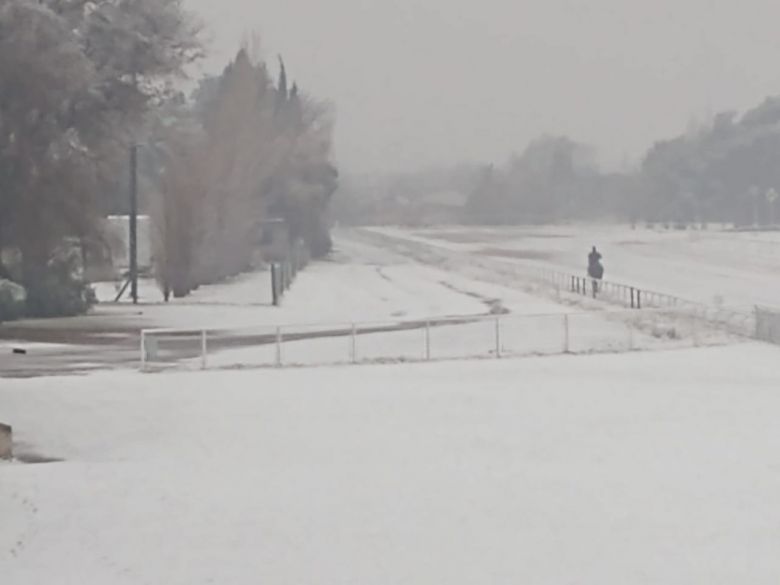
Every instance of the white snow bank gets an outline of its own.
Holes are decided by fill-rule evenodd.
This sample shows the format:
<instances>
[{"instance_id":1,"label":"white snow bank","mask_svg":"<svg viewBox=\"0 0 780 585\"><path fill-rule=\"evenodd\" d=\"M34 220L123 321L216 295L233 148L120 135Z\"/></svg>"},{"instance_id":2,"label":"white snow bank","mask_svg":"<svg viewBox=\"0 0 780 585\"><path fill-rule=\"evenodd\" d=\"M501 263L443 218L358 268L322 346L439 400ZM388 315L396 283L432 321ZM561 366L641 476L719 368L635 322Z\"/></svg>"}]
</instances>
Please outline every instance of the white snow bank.
<instances>
[{"instance_id":1,"label":"white snow bank","mask_svg":"<svg viewBox=\"0 0 780 585\"><path fill-rule=\"evenodd\" d=\"M775 510L780 509L780 444L778 351L770 346L745 345L720 349L580 358L575 357L406 366L163 375L103 374L75 378L4 381L0 387L0 414L15 427L16 439L42 454L67 459L61 465L0 465L0 574L4 583L122 584L161 583L168 585L290 583L514 584L743 583L775 585L780 570Z\"/></svg>"}]
</instances>

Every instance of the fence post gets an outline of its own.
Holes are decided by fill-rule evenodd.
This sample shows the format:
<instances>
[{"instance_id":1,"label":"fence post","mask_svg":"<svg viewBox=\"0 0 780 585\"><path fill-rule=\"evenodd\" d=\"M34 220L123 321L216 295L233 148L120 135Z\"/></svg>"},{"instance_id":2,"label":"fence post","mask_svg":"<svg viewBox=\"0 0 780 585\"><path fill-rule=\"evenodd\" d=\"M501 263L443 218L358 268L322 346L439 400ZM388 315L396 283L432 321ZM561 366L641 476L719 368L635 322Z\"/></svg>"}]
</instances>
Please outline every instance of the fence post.
<instances>
[{"instance_id":1,"label":"fence post","mask_svg":"<svg viewBox=\"0 0 780 585\"><path fill-rule=\"evenodd\" d=\"M635 291L634 287L630 287L630 305L633 310L635 307Z\"/></svg>"},{"instance_id":2,"label":"fence post","mask_svg":"<svg viewBox=\"0 0 780 585\"><path fill-rule=\"evenodd\" d=\"M762 339L762 318L761 311L760 307L756 306L754 310L755 330L755 339L761 341Z\"/></svg>"},{"instance_id":3,"label":"fence post","mask_svg":"<svg viewBox=\"0 0 780 585\"><path fill-rule=\"evenodd\" d=\"M276 367L280 368L282 365L282 331L281 327L277 327L276 332Z\"/></svg>"},{"instance_id":4,"label":"fence post","mask_svg":"<svg viewBox=\"0 0 780 585\"><path fill-rule=\"evenodd\" d=\"M207 354L208 350L207 343L207 332L205 329L201 331L201 366L203 370L207 369Z\"/></svg>"},{"instance_id":5,"label":"fence post","mask_svg":"<svg viewBox=\"0 0 780 585\"><path fill-rule=\"evenodd\" d=\"M280 305L280 292L278 269L278 264L272 262L271 267L272 287L272 291L273 305L277 307Z\"/></svg>"},{"instance_id":6,"label":"fence post","mask_svg":"<svg viewBox=\"0 0 780 585\"><path fill-rule=\"evenodd\" d=\"M640 309L640 311L642 307L641 294L641 290L637 289L637 309Z\"/></svg>"},{"instance_id":7,"label":"fence post","mask_svg":"<svg viewBox=\"0 0 780 585\"><path fill-rule=\"evenodd\" d=\"M351 333L351 359L353 364L356 364L358 359L357 352L357 327L355 323L353 323Z\"/></svg>"},{"instance_id":8,"label":"fence post","mask_svg":"<svg viewBox=\"0 0 780 585\"><path fill-rule=\"evenodd\" d=\"M496 355L497 359L501 359L502 355L501 344L501 317L497 316L495 320L495 337L496 347L495 345Z\"/></svg>"},{"instance_id":9,"label":"fence post","mask_svg":"<svg viewBox=\"0 0 780 585\"><path fill-rule=\"evenodd\" d=\"M425 357L426 361L431 361L431 325L429 319L425 325Z\"/></svg>"},{"instance_id":10,"label":"fence post","mask_svg":"<svg viewBox=\"0 0 780 585\"><path fill-rule=\"evenodd\" d=\"M564 353L570 353L570 330L569 317L568 313L564 315Z\"/></svg>"},{"instance_id":11,"label":"fence post","mask_svg":"<svg viewBox=\"0 0 780 585\"><path fill-rule=\"evenodd\" d=\"M142 329L140 338L141 360L141 371L145 371L147 363L146 338L146 331Z\"/></svg>"}]
</instances>

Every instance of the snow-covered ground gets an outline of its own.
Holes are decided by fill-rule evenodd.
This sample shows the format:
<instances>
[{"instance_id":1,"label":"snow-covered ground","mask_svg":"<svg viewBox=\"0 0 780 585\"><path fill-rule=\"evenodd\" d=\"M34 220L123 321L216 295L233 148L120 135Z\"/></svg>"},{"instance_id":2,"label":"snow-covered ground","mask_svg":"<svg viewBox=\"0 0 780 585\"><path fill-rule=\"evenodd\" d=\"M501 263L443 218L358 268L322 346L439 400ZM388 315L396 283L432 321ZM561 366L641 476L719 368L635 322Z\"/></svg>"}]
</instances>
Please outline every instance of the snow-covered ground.
<instances>
[{"instance_id":1,"label":"snow-covered ground","mask_svg":"<svg viewBox=\"0 0 780 585\"><path fill-rule=\"evenodd\" d=\"M164 304L154 282L141 282L141 305L103 303L87 318L17 323L7 335L31 351L22 359L0 348L0 371L17 375L55 371L64 365L74 372L103 367L137 365L140 359L138 334L141 329L167 328L193 330L192 338L158 339L163 364L194 358L200 364L200 329L219 332L210 345L209 365L220 367L275 364L277 350L268 340L281 325L286 335L282 358L285 363L304 364L342 363L354 360L413 360L427 358L471 357L496 355L494 323L464 323L432 329L429 337L420 329L378 333L377 327L391 328L411 321L505 313L499 352L508 355L546 354L564 351L566 344L560 315L604 308L603 304L581 296L560 295L528 278L519 267L543 265L575 270L586 228L548 228L446 228L418 231L384 229L378 238L375 231L341 231L336 234L337 252L330 261L313 263L299 278L279 308L271 307L269 273L265 271L243 275L228 283L203 287L188 298ZM595 313L585 325L573 320L571 351L603 351L655 346L660 336L642 337L642 331L627 331L625 325ZM678 288L689 277L699 278L695 264L679 241L680 233L659 233L636 230L647 240L640 248L676 247L681 258L688 258L687 269L674 271ZM353 352L348 334L312 340L301 339L301 333L349 329L354 322L367 329L358 336L357 356ZM610 227L598 229L602 240L619 242L626 239L627 228ZM116 293L111 283L98 286L100 299L111 301ZM682 295L687 291L647 279L641 282ZM52 342L73 345L72 352L34 344ZM756 295L764 299L775 294L768 285ZM614 258L614 249L608 246L603 249L608 258ZM665 345L680 345L677 339L663 339ZM681 345L691 345L690 334ZM636 258L623 264L643 263Z\"/></svg>"},{"instance_id":2,"label":"snow-covered ground","mask_svg":"<svg viewBox=\"0 0 780 585\"><path fill-rule=\"evenodd\" d=\"M0 420L14 425L17 454L24 460L61 460L46 464L0 463L0 584L245 584L420 583L475 584L776 583L780 568L776 510L780 508L780 372L776 347L744 343L723 347L642 353L304 369L148 374L117 370L80 376L0 381ZM81 369L137 366L137 330L157 327L218 330L224 345L208 358L212 366L262 365L275 362L274 333L279 325L294 335L282 345L284 363L312 365L341 361L476 357L504 356L677 347L724 340L682 317L644 312L610 313L598 301L562 298L505 268L507 262L581 270L581 257L593 242L602 247L611 278L707 302L775 304L778 237L716 233L686 234L612 228L569 227L495 230L460 228L419 231L382 230L395 239L372 239L373 231L337 234L338 254L302 272L281 308L270 307L268 272L247 275L165 305L149 281L142 284L142 305L108 304L84 319L24 323L12 334L35 333L0 343L0 355L19 345L30 347L30 371L64 370L75 361ZM458 317L427 329L407 329L408 321ZM304 338L335 326L343 332L324 337ZM69 335L94 345L68 349ZM113 287L109 283L98 294L111 301ZM353 346L350 327L359 325Z\"/></svg>"},{"instance_id":3,"label":"snow-covered ground","mask_svg":"<svg viewBox=\"0 0 780 585\"><path fill-rule=\"evenodd\" d=\"M561 226L486 228L458 227L415 230L384 228L376 231L470 256L479 262L501 261L553 267L574 273L584 273L589 249L595 244L603 254L607 279L670 294L708 304L723 304L731 306L780 305L780 232L756 233L729 232L714 228L704 231L651 230L641 226L634 230L627 226L611 225L572 225Z\"/></svg>"},{"instance_id":4,"label":"snow-covered ground","mask_svg":"<svg viewBox=\"0 0 780 585\"><path fill-rule=\"evenodd\" d=\"M300 370L147 375L112 372L81 377L4 381L0 385L0 418L14 423L19 452L64 460L44 465L0 464L0 581L7 585L200 584L512 584L743 583L774 585L780 572L778 513L780 509L780 373L777 347L745 344L726 348L621 355Z\"/></svg>"},{"instance_id":5,"label":"snow-covered ground","mask_svg":"<svg viewBox=\"0 0 780 585\"><path fill-rule=\"evenodd\" d=\"M241 276L228 283L203 287L187 298L164 305L153 281L143 281L140 288L142 303L137 309L126 303L101 306L96 311L118 323L136 325L140 328L204 328L217 329L294 324L343 323L486 314L496 301L513 312L528 314L560 311L562 307L554 302L533 296L520 289L496 285L414 261L391 250L354 240L347 234L337 240L337 251L332 260L314 263L301 273L279 308L271 306L270 275L266 270ZM106 282L97 287L99 299L110 302L115 296L115 285Z\"/></svg>"}]
</instances>

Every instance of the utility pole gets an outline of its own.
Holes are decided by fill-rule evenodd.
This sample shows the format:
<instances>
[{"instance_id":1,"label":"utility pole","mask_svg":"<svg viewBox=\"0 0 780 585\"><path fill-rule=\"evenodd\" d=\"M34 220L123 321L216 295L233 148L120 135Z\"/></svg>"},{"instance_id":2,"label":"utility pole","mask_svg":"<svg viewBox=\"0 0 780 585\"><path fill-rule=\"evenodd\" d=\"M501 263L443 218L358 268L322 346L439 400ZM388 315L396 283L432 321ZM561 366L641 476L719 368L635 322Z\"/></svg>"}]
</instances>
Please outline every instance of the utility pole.
<instances>
[{"instance_id":1,"label":"utility pole","mask_svg":"<svg viewBox=\"0 0 780 585\"><path fill-rule=\"evenodd\" d=\"M138 204L138 145L132 145L130 152L130 196L129 239L129 265L131 288L131 297L134 304L138 304L138 267L137 244L137 226Z\"/></svg>"}]
</instances>

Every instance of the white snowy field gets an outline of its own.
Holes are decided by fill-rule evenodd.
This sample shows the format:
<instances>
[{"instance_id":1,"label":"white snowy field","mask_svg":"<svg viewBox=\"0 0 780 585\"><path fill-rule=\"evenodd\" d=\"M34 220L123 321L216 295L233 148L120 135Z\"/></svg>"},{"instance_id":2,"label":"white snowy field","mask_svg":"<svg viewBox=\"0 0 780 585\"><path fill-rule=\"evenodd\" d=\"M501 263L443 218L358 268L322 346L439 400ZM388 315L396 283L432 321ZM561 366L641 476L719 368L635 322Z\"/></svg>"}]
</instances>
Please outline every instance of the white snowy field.
<instances>
[{"instance_id":1,"label":"white snowy field","mask_svg":"<svg viewBox=\"0 0 780 585\"><path fill-rule=\"evenodd\" d=\"M778 349L753 343L724 348L622 355L301 370L147 375L114 372L83 377L5 381L0 386L1 418L14 424L20 451L64 460L60 463L38 465L0 464L0 573L3 585L204 584L512 584L775 584L780 573L780 424Z\"/></svg>"},{"instance_id":2,"label":"white snowy field","mask_svg":"<svg viewBox=\"0 0 780 585\"><path fill-rule=\"evenodd\" d=\"M492 260L551 267L578 274L584 273L589 249L595 244L603 254L607 279L678 296L706 304L723 304L731 306L780 305L780 232L758 233L741 233L724 231L715 227L702 231L651 230L641 226L634 230L622 225L586 225L503 227L495 228L461 227L418 229L382 228L377 231L419 243L459 253L465 258L471 257L474 262L488 263Z\"/></svg>"},{"instance_id":3,"label":"white snowy field","mask_svg":"<svg viewBox=\"0 0 780 585\"><path fill-rule=\"evenodd\" d=\"M106 283L97 286L98 297L109 304L98 306L96 314L117 323L140 328L218 329L303 324L341 323L419 319L434 317L486 314L497 305L515 312L526 314L559 312L563 307L551 301L533 296L520 289L488 283L410 259L389 249L351 239L349 233L337 238L337 252L332 260L314 263L301 273L279 308L271 306L270 275L267 271L244 275L224 284L203 287L187 298L164 304L154 282L144 280L140 286L142 305L134 307L126 302L116 305L110 304L115 295L114 284Z\"/></svg>"}]
</instances>

